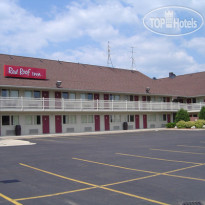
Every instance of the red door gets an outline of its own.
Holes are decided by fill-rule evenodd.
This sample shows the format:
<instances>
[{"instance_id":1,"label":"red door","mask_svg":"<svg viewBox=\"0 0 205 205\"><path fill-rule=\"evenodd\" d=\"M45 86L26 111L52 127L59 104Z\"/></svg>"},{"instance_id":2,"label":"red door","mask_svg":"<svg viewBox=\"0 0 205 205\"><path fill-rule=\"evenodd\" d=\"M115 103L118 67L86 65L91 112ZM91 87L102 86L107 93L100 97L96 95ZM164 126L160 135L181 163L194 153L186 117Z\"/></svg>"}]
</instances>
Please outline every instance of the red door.
<instances>
[{"instance_id":1,"label":"red door","mask_svg":"<svg viewBox=\"0 0 205 205\"><path fill-rule=\"evenodd\" d=\"M104 104L104 108L107 109L109 108L109 102L107 102L109 100L109 94L104 94L104 99L106 102L105 101Z\"/></svg>"},{"instance_id":2,"label":"red door","mask_svg":"<svg viewBox=\"0 0 205 205\"><path fill-rule=\"evenodd\" d=\"M95 131L100 131L100 115L95 115Z\"/></svg>"},{"instance_id":3,"label":"red door","mask_svg":"<svg viewBox=\"0 0 205 205\"><path fill-rule=\"evenodd\" d=\"M170 97L167 97L167 102L170 102Z\"/></svg>"},{"instance_id":4,"label":"red door","mask_svg":"<svg viewBox=\"0 0 205 205\"><path fill-rule=\"evenodd\" d=\"M99 100L99 94L95 93L94 96L94 100Z\"/></svg>"},{"instance_id":5,"label":"red door","mask_svg":"<svg viewBox=\"0 0 205 205\"><path fill-rule=\"evenodd\" d=\"M43 124L42 122L43 126L43 134L46 134L50 132L49 127L49 116L42 116L42 120Z\"/></svg>"},{"instance_id":6,"label":"red door","mask_svg":"<svg viewBox=\"0 0 205 205\"><path fill-rule=\"evenodd\" d=\"M105 115L104 118L105 130L110 130L109 117L109 115Z\"/></svg>"},{"instance_id":7,"label":"red door","mask_svg":"<svg viewBox=\"0 0 205 205\"><path fill-rule=\"evenodd\" d=\"M135 115L135 128L138 129L140 128L140 120L139 115Z\"/></svg>"},{"instance_id":8,"label":"red door","mask_svg":"<svg viewBox=\"0 0 205 205\"><path fill-rule=\"evenodd\" d=\"M55 103L55 108L60 109L61 107L61 92L55 92L55 100L56 98Z\"/></svg>"},{"instance_id":9,"label":"red door","mask_svg":"<svg viewBox=\"0 0 205 205\"><path fill-rule=\"evenodd\" d=\"M169 114L167 114L167 122L170 123L171 121L171 115Z\"/></svg>"},{"instance_id":10,"label":"red door","mask_svg":"<svg viewBox=\"0 0 205 205\"><path fill-rule=\"evenodd\" d=\"M187 104L190 104L191 102L191 98L188 98L187 100Z\"/></svg>"},{"instance_id":11,"label":"red door","mask_svg":"<svg viewBox=\"0 0 205 205\"><path fill-rule=\"evenodd\" d=\"M109 94L104 94L104 100L109 100Z\"/></svg>"},{"instance_id":12,"label":"red door","mask_svg":"<svg viewBox=\"0 0 205 205\"><path fill-rule=\"evenodd\" d=\"M139 97L138 96L134 96L134 100L137 101L139 100Z\"/></svg>"},{"instance_id":13,"label":"red door","mask_svg":"<svg viewBox=\"0 0 205 205\"><path fill-rule=\"evenodd\" d=\"M146 101L146 96L142 96L142 101Z\"/></svg>"},{"instance_id":14,"label":"red door","mask_svg":"<svg viewBox=\"0 0 205 205\"><path fill-rule=\"evenodd\" d=\"M143 128L146 129L147 127L147 115L143 115Z\"/></svg>"},{"instance_id":15,"label":"red door","mask_svg":"<svg viewBox=\"0 0 205 205\"><path fill-rule=\"evenodd\" d=\"M61 115L56 115L55 118L55 129L56 133L62 133L62 119Z\"/></svg>"},{"instance_id":16,"label":"red door","mask_svg":"<svg viewBox=\"0 0 205 205\"><path fill-rule=\"evenodd\" d=\"M44 108L49 108L49 92L47 91L42 91L42 96L44 99Z\"/></svg>"}]
</instances>

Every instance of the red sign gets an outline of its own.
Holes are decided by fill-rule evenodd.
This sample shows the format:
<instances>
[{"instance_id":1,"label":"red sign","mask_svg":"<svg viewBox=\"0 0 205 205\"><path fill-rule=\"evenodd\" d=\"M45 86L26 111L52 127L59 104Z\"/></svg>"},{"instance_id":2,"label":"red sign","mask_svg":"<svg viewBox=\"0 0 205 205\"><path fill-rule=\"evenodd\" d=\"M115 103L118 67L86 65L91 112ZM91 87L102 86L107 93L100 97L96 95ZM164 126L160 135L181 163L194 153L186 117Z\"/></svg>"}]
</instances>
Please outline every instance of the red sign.
<instances>
[{"instance_id":1,"label":"red sign","mask_svg":"<svg viewBox=\"0 0 205 205\"><path fill-rule=\"evenodd\" d=\"M46 69L35 68L27 67L16 66L8 65L4 65L4 75L5 77L22 78L40 79L46 79Z\"/></svg>"}]
</instances>

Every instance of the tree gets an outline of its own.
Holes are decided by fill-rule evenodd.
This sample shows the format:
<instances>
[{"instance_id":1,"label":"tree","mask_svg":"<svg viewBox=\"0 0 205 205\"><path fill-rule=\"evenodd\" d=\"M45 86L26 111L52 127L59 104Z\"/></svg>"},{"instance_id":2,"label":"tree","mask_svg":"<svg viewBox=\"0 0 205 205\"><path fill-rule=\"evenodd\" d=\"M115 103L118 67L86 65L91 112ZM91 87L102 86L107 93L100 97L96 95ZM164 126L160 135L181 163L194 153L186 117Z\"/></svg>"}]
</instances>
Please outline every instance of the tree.
<instances>
[{"instance_id":1,"label":"tree","mask_svg":"<svg viewBox=\"0 0 205 205\"><path fill-rule=\"evenodd\" d=\"M185 121L189 121L190 119L189 115L187 111L183 109L180 109L177 113L175 119L175 123L176 123L182 120Z\"/></svg>"},{"instance_id":2,"label":"tree","mask_svg":"<svg viewBox=\"0 0 205 205\"><path fill-rule=\"evenodd\" d=\"M205 106L203 106L200 111L199 115L199 119L201 119L205 120Z\"/></svg>"}]
</instances>

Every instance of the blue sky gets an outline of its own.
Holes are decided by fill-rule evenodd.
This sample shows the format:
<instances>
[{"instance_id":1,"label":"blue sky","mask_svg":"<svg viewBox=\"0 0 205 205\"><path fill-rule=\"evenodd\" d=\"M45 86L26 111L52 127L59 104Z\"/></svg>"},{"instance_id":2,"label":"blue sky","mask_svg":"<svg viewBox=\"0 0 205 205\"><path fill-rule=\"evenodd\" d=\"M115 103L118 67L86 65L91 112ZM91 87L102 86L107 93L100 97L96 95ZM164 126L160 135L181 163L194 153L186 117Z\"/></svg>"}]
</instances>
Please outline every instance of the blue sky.
<instances>
[{"instance_id":1,"label":"blue sky","mask_svg":"<svg viewBox=\"0 0 205 205\"><path fill-rule=\"evenodd\" d=\"M205 29L204 24L201 29L189 35L175 37L158 35L147 30L143 24L143 17L150 11L160 7L169 6L184 6L195 10L205 17L205 0L157 0L153 1L147 0L140 1L132 0L77 0L73 1L69 0L0 0L0 23L1 27L0 34L0 53L7 54L42 58L81 63L105 66L107 65L107 42L110 42L112 62L115 68L131 69L131 47L134 47L134 68L150 77L155 77L159 78L168 76L168 72L173 72L177 75L205 71Z\"/></svg>"}]
</instances>

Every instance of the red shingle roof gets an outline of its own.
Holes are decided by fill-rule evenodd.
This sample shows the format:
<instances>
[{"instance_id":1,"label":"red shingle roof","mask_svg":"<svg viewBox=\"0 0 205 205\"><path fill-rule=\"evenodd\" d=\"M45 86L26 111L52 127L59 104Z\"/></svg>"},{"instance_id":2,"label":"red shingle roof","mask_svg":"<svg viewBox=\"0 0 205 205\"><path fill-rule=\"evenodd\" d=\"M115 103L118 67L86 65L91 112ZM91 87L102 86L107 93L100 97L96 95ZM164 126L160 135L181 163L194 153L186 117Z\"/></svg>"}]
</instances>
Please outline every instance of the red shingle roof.
<instances>
[{"instance_id":1,"label":"red shingle roof","mask_svg":"<svg viewBox=\"0 0 205 205\"><path fill-rule=\"evenodd\" d=\"M0 86L4 85L20 87L22 86L29 87L56 89L56 81L58 80L62 81L62 89L71 90L78 90L98 92L125 93L146 94L146 87L150 87L150 94L163 95L192 96L196 96L200 95L205 96L204 86L205 84L205 72L179 76L173 79L167 78L154 80L137 71L98 66L83 64L66 62L26 57L13 56L0 54L0 65L1 69L0 76ZM29 67L39 68L43 68L47 69L47 80L20 79L14 78L5 78L3 75L3 69L4 65L9 65Z\"/></svg>"}]
</instances>

